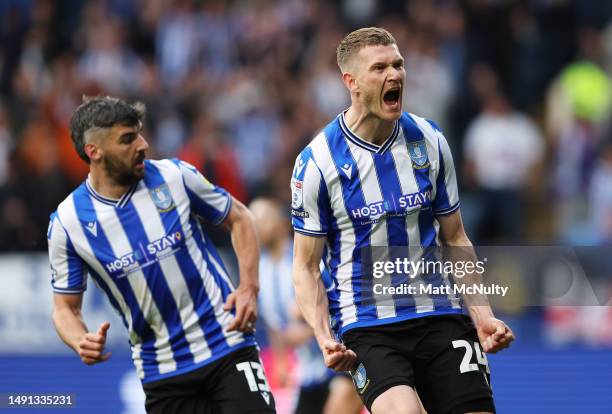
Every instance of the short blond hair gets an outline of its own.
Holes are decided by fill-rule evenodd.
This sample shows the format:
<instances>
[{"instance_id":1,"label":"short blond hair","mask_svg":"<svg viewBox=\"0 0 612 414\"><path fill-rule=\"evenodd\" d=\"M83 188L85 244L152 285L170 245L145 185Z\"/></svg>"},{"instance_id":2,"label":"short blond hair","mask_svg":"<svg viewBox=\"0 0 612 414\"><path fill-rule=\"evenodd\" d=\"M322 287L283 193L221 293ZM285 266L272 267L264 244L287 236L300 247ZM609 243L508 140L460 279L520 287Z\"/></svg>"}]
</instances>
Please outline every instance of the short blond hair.
<instances>
[{"instance_id":1,"label":"short blond hair","mask_svg":"<svg viewBox=\"0 0 612 414\"><path fill-rule=\"evenodd\" d=\"M366 46L386 46L396 44L395 40L391 33L384 29L375 27L368 27L356 30L348 34L340 43L337 49L337 63L341 71L344 71L346 64L350 59L353 56Z\"/></svg>"}]
</instances>

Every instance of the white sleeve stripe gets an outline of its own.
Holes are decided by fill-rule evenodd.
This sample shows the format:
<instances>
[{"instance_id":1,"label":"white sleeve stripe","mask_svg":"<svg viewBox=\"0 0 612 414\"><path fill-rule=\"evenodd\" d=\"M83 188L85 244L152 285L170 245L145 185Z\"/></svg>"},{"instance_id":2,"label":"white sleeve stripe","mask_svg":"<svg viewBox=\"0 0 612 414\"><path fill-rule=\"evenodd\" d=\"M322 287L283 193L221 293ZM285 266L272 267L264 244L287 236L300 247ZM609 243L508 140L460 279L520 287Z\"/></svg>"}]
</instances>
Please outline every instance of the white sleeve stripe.
<instances>
[{"instance_id":1,"label":"white sleeve stripe","mask_svg":"<svg viewBox=\"0 0 612 414\"><path fill-rule=\"evenodd\" d=\"M319 214L319 200L321 193L322 178L318 169L313 160L308 160L306 167L303 184L304 188L304 209L309 213L309 217L304 217L304 226L307 231L324 232L324 224L321 222Z\"/></svg>"},{"instance_id":2,"label":"white sleeve stripe","mask_svg":"<svg viewBox=\"0 0 612 414\"><path fill-rule=\"evenodd\" d=\"M460 204L460 202L458 202L454 205L446 209L440 210L434 210L434 214L437 215L446 215L451 213L455 211L459 208Z\"/></svg>"},{"instance_id":3,"label":"white sleeve stripe","mask_svg":"<svg viewBox=\"0 0 612 414\"><path fill-rule=\"evenodd\" d=\"M53 274L52 285L55 288L64 289L62 288L68 289L69 281L69 267L67 255L68 247L68 236L62 224L57 216L56 216L52 225L49 243L49 259Z\"/></svg>"},{"instance_id":4,"label":"white sleeve stripe","mask_svg":"<svg viewBox=\"0 0 612 414\"><path fill-rule=\"evenodd\" d=\"M327 232L314 231L310 230L303 229L295 227L294 226L294 231L300 233L307 235L324 236L328 235L327 234Z\"/></svg>"},{"instance_id":5,"label":"white sleeve stripe","mask_svg":"<svg viewBox=\"0 0 612 414\"><path fill-rule=\"evenodd\" d=\"M86 287L82 287L81 289L71 289L65 288L53 287L53 291L57 293L66 294L76 294L84 292L86 289Z\"/></svg>"}]
</instances>

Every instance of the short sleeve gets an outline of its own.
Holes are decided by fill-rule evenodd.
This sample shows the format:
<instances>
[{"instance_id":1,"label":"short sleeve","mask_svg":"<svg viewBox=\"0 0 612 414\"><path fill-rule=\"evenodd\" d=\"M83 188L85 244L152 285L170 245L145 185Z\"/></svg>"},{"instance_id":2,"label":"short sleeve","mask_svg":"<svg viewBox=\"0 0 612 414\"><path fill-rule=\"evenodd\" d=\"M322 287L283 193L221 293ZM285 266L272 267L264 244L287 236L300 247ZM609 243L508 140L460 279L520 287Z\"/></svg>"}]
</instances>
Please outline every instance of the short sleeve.
<instances>
[{"instance_id":1,"label":"short sleeve","mask_svg":"<svg viewBox=\"0 0 612 414\"><path fill-rule=\"evenodd\" d=\"M180 160L174 160L180 169L193 212L216 225L222 223L228 215L231 208L232 201L232 197L226 190L211 183L192 165Z\"/></svg>"},{"instance_id":2,"label":"short sleeve","mask_svg":"<svg viewBox=\"0 0 612 414\"><path fill-rule=\"evenodd\" d=\"M312 156L309 146L297 159L295 164L291 181L292 205L291 203L292 224L295 231L306 235L315 236L325 236L330 229L330 204L326 184L320 171Z\"/></svg>"},{"instance_id":3,"label":"short sleeve","mask_svg":"<svg viewBox=\"0 0 612 414\"><path fill-rule=\"evenodd\" d=\"M438 138L439 168L436 180L436 194L433 203L434 215L444 215L449 214L455 211L459 208L459 199L456 173L450 148L446 139L437 127L435 127Z\"/></svg>"},{"instance_id":4,"label":"short sleeve","mask_svg":"<svg viewBox=\"0 0 612 414\"><path fill-rule=\"evenodd\" d=\"M77 254L66 231L55 212L51 217L47 236L48 242L49 257L52 277L51 282L54 292L65 294L79 294L86 290L87 282L87 273L85 264Z\"/></svg>"}]
</instances>

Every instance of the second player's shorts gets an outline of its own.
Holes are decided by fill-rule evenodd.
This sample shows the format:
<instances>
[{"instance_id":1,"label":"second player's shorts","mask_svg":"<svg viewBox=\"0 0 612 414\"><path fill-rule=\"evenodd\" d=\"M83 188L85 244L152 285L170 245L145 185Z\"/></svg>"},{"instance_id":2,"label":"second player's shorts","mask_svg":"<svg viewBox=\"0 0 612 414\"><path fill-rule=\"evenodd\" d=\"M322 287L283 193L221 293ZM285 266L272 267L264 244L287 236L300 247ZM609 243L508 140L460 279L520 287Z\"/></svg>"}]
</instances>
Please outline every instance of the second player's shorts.
<instances>
[{"instance_id":1,"label":"second player's shorts","mask_svg":"<svg viewBox=\"0 0 612 414\"><path fill-rule=\"evenodd\" d=\"M257 349L253 347L246 347L235 351L220 359L188 373L180 375L143 385L146 396L145 408L148 414L262 414L275 413L275 403L266 379Z\"/></svg>"},{"instance_id":2,"label":"second player's shorts","mask_svg":"<svg viewBox=\"0 0 612 414\"><path fill-rule=\"evenodd\" d=\"M495 412L490 383L489 369L485 355L480 346L474 325L466 315L440 315L420 318L387 325L352 329L345 333L342 338L346 347L356 352L358 359L358 367L351 372L356 388L364 403L370 411L374 400L387 389L397 385L407 385L415 388L428 414L459 414L482 411Z\"/></svg>"}]
</instances>

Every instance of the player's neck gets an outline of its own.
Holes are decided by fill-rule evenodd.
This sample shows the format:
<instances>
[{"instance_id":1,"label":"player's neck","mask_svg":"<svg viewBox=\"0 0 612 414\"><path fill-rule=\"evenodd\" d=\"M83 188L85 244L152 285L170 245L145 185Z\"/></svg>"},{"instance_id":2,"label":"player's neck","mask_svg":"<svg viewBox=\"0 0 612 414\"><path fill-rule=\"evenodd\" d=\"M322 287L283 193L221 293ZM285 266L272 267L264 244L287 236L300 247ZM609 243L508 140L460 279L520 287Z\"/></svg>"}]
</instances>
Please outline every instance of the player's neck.
<instances>
[{"instance_id":1,"label":"player's neck","mask_svg":"<svg viewBox=\"0 0 612 414\"><path fill-rule=\"evenodd\" d=\"M102 168L95 168L92 166L88 177L89 183L94 190L101 196L114 200L119 200L129 189L131 185L123 185L118 183L110 177L108 175Z\"/></svg>"},{"instance_id":2,"label":"player's neck","mask_svg":"<svg viewBox=\"0 0 612 414\"><path fill-rule=\"evenodd\" d=\"M384 143L386 139L390 136L394 128L395 121L388 121L381 119L368 111L353 104L344 115L344 119L349 129L356 135L364 140L376 145L380 145Z\"/></svg>"}]
</instances>

